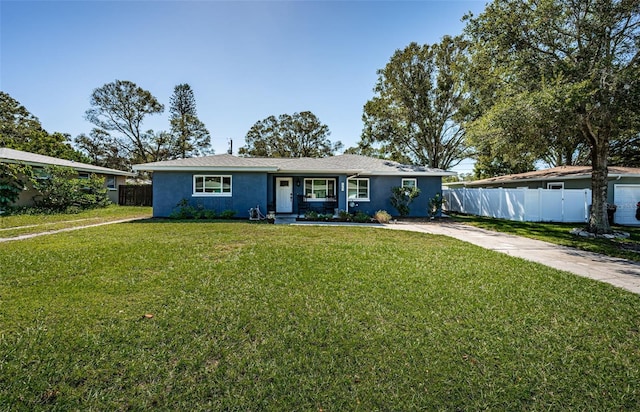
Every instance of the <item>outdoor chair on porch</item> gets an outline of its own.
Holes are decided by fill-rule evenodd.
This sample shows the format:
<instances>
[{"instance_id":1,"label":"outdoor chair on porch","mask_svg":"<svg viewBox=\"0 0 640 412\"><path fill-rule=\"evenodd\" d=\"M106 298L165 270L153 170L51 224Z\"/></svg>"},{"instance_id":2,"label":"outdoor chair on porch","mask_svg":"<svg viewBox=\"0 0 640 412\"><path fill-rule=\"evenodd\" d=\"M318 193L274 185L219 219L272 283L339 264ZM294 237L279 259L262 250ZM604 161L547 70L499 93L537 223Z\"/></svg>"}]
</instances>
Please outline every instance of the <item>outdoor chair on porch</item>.
<instances>
[{"instance_id":1,"label":"outdoor chair on porch","mask_svg":"<svg viewBox=\"0 0 640 412\"><path fill-rule=\"evenodd\" d=\"M303 195L298 195L297 198L297 203L298 217L305 214L306 212L310 210L310 206L305 196Z\"/></svg>"},{"instance_id":2,"label":"outdoor chair on porch","mask_svg":"<svg viewBox=\"0 0 640 412\"><path fill-rule=\"evenodd\" d=\"M327 214L331 214L333 215L337 206L337 201L336 197L327 197L326 201L323 204L323 213Z\"/></svg>"}]
</instances>

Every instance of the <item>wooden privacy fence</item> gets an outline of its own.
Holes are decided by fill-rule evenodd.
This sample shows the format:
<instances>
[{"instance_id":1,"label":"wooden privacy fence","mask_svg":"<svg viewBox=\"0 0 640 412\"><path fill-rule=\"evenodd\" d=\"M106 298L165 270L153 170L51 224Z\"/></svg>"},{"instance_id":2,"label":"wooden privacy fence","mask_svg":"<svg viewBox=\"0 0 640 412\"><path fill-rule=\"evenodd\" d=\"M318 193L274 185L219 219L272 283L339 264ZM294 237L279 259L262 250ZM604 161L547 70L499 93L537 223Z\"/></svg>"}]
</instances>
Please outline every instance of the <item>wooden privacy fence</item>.
<instances>
[{"instance_id":1,"label":"wooden privacy fence","mask_svg":"<svg viewBox=\"0 0 640 412\"><path fill-rule=\"evenodd\" d=\"M152 185L120 185L118 188L118 204L125 206L152 206L153 194Z\"/></svg>"},{"instance_id":2,"label":"wooden privacy fence","mask_svg":"<svg viewBox=\"0 0 640 412\"><path fill-rule=\"evenodd\" d=\"M446 211L518 221L545 222L587 222L589 215L589 210L591 203L591 189L585 189L516 189L494 188L490 189L478 188L443 189L443 196L446 201L443 207Z\"/></svg>"}]
</instances>

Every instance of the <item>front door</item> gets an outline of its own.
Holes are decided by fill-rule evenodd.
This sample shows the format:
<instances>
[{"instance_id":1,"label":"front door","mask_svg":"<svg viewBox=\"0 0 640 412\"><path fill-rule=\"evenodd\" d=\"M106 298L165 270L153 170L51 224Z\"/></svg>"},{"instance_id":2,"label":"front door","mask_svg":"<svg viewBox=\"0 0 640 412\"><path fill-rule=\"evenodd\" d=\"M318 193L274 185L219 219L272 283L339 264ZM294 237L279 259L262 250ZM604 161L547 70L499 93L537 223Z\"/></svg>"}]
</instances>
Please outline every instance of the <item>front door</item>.
<instances>
[{"instance_id":1,"label":"front door","mask_svg":"<svg viewBox=\"0 0 640 412\"><path fill-rule=\"evenodd\" d=\"M276 213L292 213L293 209L293 178L276 178Z\"/></svg>"}]
</instances>

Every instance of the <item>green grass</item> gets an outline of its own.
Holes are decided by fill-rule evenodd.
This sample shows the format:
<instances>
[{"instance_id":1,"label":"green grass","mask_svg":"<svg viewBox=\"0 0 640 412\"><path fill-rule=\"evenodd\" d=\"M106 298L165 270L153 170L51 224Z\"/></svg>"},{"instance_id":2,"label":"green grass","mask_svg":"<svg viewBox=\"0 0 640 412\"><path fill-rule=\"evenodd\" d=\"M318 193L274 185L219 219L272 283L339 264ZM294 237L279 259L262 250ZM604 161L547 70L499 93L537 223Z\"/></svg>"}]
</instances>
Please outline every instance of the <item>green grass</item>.
<instances>
[{"instance_id":1,"label":"green grass","mask_svg":"<svg viewBox=\"0 0 640 412\"><path fill-rule=\"evenodd\" d=\"M262 225L243 223L151 222L112 225L0 244L0 410L327 410L640 410L640 297L616 288L440 236L371 228Z\"/></svg>"},{"instance_id":2,"label":"green grass","mask_svg":"<svg viewBox=\"0 0 640 412\"><path fill-rule=\"evenodd\" d=\"M466 215L452 215L451 218L455 221L486 229L540 240L555 244L562 245L615 257L623 258L640 262L640 227L629 227L613 226L614 230L630 233L630 239L585 238L574 235L570 233L572 229L585 226L578 223L553 223L523 222Z\"/></svg>"},{"instance_id":3,"label":"green grass","mask_svg":"<svg viewBox=\"0 0 640 412\"><path fill-rule=\"evenodd\" d=\"M152 212L150 207L138 207L110 205L109 207L88 210L75 214L51 214L47 215L43 214L30 215L28 214L4 216L0 215L0 238L9 238L23 235L47 232L63 229L100 223L117 220L133 218L147 218L151 217Z\"/></svg>"}]
</instances>

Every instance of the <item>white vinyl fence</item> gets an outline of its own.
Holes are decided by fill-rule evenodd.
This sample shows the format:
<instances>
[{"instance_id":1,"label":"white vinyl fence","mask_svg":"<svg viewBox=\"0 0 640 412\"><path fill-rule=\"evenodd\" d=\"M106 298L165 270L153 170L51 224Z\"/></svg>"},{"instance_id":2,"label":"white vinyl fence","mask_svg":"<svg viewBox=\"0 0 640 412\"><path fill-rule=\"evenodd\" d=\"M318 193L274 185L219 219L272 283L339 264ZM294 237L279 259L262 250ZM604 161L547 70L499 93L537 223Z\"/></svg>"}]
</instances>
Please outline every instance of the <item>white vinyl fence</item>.
<instances>
[{"instance_id":1,"label":"white vinyl fence","mask_svg":"<svg viewBox=\"0 0 640 412\"><path fill-rule=\"evenodd\" d=\"M548 189L511 189L497 188L493 189L473 188L443 189L443 196L446 200L443 209L450 212L456 212L474 215L520 221L543 222L586 222L588 218L589 208L591 204L591 189L572 189L568 190Z\"/></svg>"}]
</instances>

